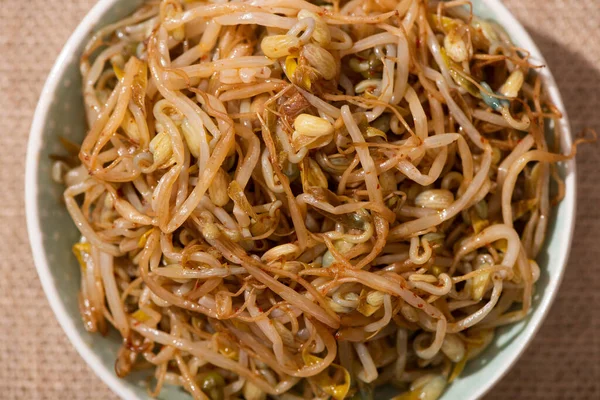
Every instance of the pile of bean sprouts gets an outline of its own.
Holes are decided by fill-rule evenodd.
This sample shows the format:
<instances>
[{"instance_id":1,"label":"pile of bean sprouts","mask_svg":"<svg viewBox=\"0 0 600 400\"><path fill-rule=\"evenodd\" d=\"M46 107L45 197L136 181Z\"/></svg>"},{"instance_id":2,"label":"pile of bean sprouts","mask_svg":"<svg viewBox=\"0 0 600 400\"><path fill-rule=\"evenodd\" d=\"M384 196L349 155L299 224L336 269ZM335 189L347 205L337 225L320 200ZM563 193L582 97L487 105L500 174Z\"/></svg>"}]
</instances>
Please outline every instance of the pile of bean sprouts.
<instances>
[{"instance_id":1,"label":"pile of bean sprouts","mask_svg":"<svg viewBox=\"0 0 600 400\"><path fill-rule=\"evenodd\" d=\"M81 268L80 310L87 330L105 334L112 325L124 338L114 368L121 378L136 370L151 371L147 390L155 397L164 385L178 385L196 399L373 399L381 386L395 385L398 399L435 399L492 340L496 328L525 318L540 271L535 259L543 245L552 205L559 201L564 190L555 163L574 156L560 154L558 127L546 142L545 126L557 127L561 114L548 100L527 50L516 47L500 25L474 16L467 1L365 0L307 2L302 0L201 1L167 0L147 3L129 17L97 31L87 45L80 64L89 130L80 146L63 139L68 155L56 156L52 177L66 186L65 204L82 237L72 248Z\"/></svg>"}]
</instances>

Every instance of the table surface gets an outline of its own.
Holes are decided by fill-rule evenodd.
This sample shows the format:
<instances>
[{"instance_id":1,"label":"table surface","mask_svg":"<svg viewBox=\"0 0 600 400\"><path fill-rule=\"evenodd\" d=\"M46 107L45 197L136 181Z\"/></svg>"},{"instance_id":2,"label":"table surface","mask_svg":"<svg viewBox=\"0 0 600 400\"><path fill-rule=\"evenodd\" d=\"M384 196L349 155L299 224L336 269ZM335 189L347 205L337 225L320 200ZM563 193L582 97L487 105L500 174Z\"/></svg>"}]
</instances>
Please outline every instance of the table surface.
<instances>
[{"instance_id":1,"label":"table surface","mask_svg":"<svg viewBox=\"0 0 600 400\"><path fill-rule=\"evenodd\" d=\"M95 0L0 0L0 236L0 397L7 399L113 399L117 398L79 357L57 323L41 288L30 251L25 224L24 195L24 170L27 139L33 112L44 81L62 46L76 26L93 4ZM598 145L582 147L577 157L578 179L578 208L574 243L563 284L549 315L533 342L517 364L488 395L485 399L600 399L600 268L597 263L600 259L600 190L596 173L600 160ZM600 0L505 0L506 4L524 25L542 50L562 92L574 133L590 126L600 131Z\"/></svg>"}]
</instances>

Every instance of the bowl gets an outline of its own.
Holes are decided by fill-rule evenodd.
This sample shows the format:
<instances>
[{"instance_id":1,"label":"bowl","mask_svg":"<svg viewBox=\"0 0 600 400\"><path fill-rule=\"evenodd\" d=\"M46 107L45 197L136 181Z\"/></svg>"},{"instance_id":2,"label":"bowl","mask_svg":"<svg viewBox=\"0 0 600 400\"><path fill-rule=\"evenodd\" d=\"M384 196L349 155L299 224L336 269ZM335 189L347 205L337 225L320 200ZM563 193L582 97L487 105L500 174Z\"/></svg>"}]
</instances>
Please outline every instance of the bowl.
<instances>
[{"instance_id":1,"label":"bowl","mask_svg":"<svg viewBox=\"0 0 600 400\"><path fill-rule=\"evenodd\" d=\"M26 165L26 203L27 223L35 264L43 287L49 302L64 331L81 356L101 379L119 396L126 399L148 399L144 376L135 374L125 379L118 378L114 371L114 363L120 339L115 332L106 336L86 332L79 314L77 297L80 281L79 267L71 252L71 245L80 236L62 202L62 188L51 180L51 165L50 154L60 152L59 135L80 142L86 131L81 91L81 82L78 65L83 48L93 31L130 14L143 0L100 0L83 20L69 39L53 67L41 94L30 133ZM523 321L500 329L492 345L477 358L469 363L461 377L448 387L441 399L477 399L492 387L516 361L538 330L557 292L568 257L575 219L575 163L571 160L561 165L566 191L564 199L553 211L545 246L538 259L542 274L537 284L531 313ZM475 15L493 19L502 24L516 44L531 51L531 58L539 64L546 64L539 50L523 27L499 0L473 0ZM564 117L560 123L562 148L569 149L571 145L569 126L562 100L555 82L549 70L545 68L541 72L547 92ZM190 399L188 395L177 388L166 386L161 393L160 399Z\"/></svg>"}]
</instances>

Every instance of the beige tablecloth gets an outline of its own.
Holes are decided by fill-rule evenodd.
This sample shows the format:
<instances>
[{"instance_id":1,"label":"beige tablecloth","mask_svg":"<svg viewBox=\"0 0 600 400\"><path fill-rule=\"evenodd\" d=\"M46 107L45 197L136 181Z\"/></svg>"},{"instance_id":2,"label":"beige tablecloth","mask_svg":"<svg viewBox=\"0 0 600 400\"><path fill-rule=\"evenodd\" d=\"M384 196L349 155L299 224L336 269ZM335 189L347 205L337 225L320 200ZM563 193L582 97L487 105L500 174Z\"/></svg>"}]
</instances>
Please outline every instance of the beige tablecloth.
<instances>
[{"instance_id":1,"label":"beige tablecloth","mask_svg":"<svg viewBox=\"0 0 600 400\"><path fill-rule=\"evenodd\" d=\"M46 76L65 41L95 0L0 0L0 399L113 399L117 397L93 373L79 357L64 335L47 303L32 261L25 225L24 196L24 162L28 133L34 108ZM574 244L564 282L548 318L530 347L509 374L488 394L487 399L600 399L600 192L599 183L600 153L596 145L583 147L577 158L579 176L577 223ZM531 34L547 58L563 94L575 133L587 126L600 130L600 0L505 0L507 4Z\"/></svg>"}]
</instances>

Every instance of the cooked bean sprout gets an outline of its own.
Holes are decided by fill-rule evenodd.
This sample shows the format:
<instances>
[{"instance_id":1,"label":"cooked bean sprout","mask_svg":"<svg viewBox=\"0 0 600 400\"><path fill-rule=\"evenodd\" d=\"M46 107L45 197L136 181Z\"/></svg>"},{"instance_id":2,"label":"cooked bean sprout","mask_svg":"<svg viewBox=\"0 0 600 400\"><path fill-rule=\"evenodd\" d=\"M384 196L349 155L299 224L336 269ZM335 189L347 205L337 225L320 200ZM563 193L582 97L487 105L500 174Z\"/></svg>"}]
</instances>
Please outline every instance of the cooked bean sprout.
<instances>
[{"instance_id":1,"label":"cooked bean sprout","mask_svg":"<svg viewBox=\"0 0 600 400\"><path fill-rule=\"evenodd\" d=\"M71 155L58 157L51 177L65 186L65 204L82 237L72 248L82 268L80 307L86 330L104 333L113 325L124 339L114 367L119 377L139 368L153 369L153 396L165 385L178 385L196 399L244 398L249 399L372 398L375 388L391 383L405 393L397 399L436 399L471 359L490 343L497 327L524 318L531 306L533 287L541 272L534 260L544 242L550 210L550 181L560 179L549 166L574 156L575 148L567 155L549 153L543 133L546 125L557 126L560 115L544 94L534 67L497 24L471 15L464 3L409 0L307 2L303 0L194 1L166 0L146 4L127 19L100 30L90 41L81 59L84 98L89 130L80 147L64 141Z\"/></svg>"}]
</instances>

